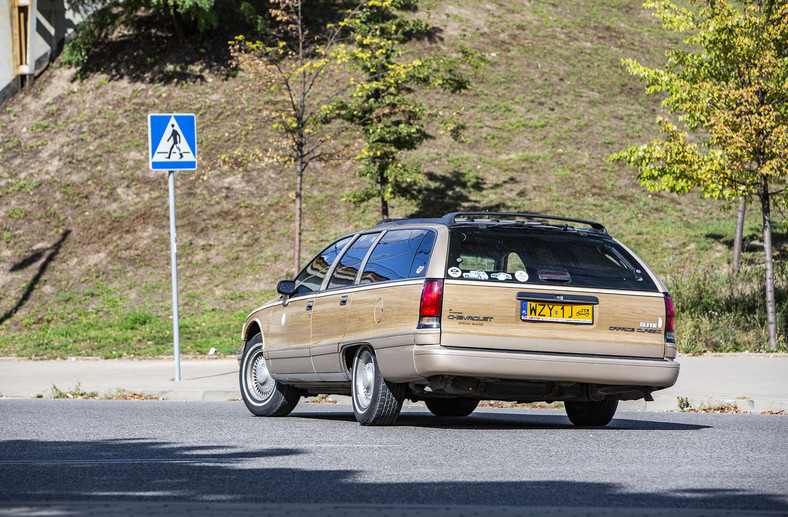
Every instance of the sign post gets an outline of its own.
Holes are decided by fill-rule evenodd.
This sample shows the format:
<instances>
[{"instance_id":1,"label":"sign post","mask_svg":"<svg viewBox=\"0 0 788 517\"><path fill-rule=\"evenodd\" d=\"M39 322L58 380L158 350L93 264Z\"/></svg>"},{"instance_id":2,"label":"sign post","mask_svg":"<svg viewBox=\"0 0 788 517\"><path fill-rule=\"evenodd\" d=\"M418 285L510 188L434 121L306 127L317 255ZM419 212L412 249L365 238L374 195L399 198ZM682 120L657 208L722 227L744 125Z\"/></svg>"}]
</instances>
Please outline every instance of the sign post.
<instances>
[{"instance_id":1,"label":"sign post","mask_svg":"<svg viewBox=\"0 0 788 517\"><path fill-rule=\"evenodd\" d=\"M177 248L174 174L176 170L193 170L197 169L196 119L194 114L148 114L149 149L149 161L151 170L168 170L169 205L171 256L173 323L173 344L175 368L175 381L181 381L180 360L179 314L177 260Z\"/></svg>"}]
</instances>

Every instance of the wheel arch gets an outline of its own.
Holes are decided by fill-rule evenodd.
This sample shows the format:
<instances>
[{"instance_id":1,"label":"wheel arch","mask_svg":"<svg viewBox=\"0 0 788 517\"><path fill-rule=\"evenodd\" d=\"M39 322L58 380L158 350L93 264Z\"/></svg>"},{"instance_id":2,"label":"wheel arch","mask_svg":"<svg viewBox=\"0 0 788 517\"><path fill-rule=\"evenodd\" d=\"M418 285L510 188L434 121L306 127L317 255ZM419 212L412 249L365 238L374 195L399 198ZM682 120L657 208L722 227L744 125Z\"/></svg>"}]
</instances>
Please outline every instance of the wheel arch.
<instances>
[{"instance_id":1,"label":"wheel arch","mask_svg":"<svg viewBox=\"0 0 788 517\"><path fill-rule=\"evenodd\" d=\"M342 364L345 369L345 372L350 376L352 376L353 361L358 349L365 346L370 348L374 351L374 347L369 343L362 342L360 343L356 343L344 345L341 352Z\"/></svg>"},{"instance_id":2,"label":"wheel arch","mask_svg":"<svg viewBox=\"0 0 788 517\"><path fill-rule=\"evenodd\" d=\"M243 342L244 340L244 347L258 332L263 338L263 342L265 341L262 335L262 327L259 320L255 318L255 319L246 322L244 328L242 332Z\"/></svg>"}]
</instances>

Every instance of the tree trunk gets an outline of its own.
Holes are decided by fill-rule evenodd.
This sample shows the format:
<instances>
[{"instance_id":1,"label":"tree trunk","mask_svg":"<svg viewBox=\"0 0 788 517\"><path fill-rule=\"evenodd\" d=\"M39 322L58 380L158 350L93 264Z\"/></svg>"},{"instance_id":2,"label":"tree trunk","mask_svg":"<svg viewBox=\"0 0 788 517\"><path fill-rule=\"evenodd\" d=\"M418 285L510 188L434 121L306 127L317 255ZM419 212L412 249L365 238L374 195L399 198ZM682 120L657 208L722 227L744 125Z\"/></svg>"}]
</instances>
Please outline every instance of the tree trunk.
<instances>
[{"instance_id":1,"label":"tree trunk","mask_svg":"<svg viewBox=\"0 0 788 517\"><path fill-rule=\"evenodd\" d=\"M306 165L303 160L305 146L304 115L306 111L306 94L304 64L305 60L304 47L304 36L302 10L302 1L298 0L296 7L296 17L298 33L299 59L299 64L301 87L297 97L297 104L294 111L297 122L296 149L296 160L297 174L294 198L294 242L293 265L293 279L297 277L300 269L302 201L303 175Z\"/></svg>"},{"instance_id":2,"label":"tree trunk","mask_svg":"<svg viewBox=\"0 0 788 517\"><path fill-rule=\"evenodd\" d=\"M735 235L733 251L733 271L738 272L740 268L740 264L742 249L743 232L746 210L746 199L741 198L738 209L736 230L735 231Z\"/></svg>"},{"instance_id":3,"label":"tree trunk","mask_svg":"<svg viewBox=\"0 0 788 517\"><path fill-rule=\"evenodd\" d=\"M298 275L300 268L301 236L302 197L303 171L302 162L302 158L299 154L296 161L297 172L296 185L294 197L295 204L294 209L294 242L293 265L293 279Z\"/></svg>"},{"instance_id":4,"label":"tree trunk","mask_svg":"<svg viewBox=\"0 0 788 517\"><path fill-rule=\"evenodd\" d=\"M774 286L774 265L772 255L772 244L769 189L767 176L762 176L762 186L760 194L763 217L763 235L764 239L765 267L766 306L767 312L768 342L769 348L773 350L777 348L776 331L776 312Z\"/></svg>"},{"instance_id":5,"label":"tree trunk","mask_svg":"<svg viewBox=\"0 0 788 517\"><path fill-rule=\"evenodd\" d=\"M382 219L389 219L389 206L386 198L387 184L387 178L383 172L381 172L379 178L380 189L381 203L381 211Z\"/></svg>"}]
</instances>

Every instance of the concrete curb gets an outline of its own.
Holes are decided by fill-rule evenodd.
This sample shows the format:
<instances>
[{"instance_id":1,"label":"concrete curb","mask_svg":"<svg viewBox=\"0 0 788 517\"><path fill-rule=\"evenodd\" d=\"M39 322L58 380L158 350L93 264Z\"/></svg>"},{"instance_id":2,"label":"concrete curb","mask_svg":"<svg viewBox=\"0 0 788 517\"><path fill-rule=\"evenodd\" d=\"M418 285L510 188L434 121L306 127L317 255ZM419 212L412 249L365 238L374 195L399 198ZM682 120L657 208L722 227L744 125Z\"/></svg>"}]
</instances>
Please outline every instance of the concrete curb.
<instances>
[{"instance_id":1,"label":"concrete curb","mask_svg":"<svg viewBox=\"0 0 788 517\"><path fill-rule=\"evenodd\" d=\"M103 360L94 358L75 358L68 360L42 361L0 357L0 396L14 398L51 398L53 385L63 392L78 387L85 392L95 392L102 397L110 396L120 390L176 401L223 401L241 399L238 384L238 364L235 357L198 358L186 357L181 360L182 381L174 382L174 362L172 358ZM620 410L639 411L679 411L679 398L691 409L701 410L723 406L736 407L739 411L752 413L775 412L788 412L788 354L712 354L701 356L680 356L681 372L676 386L653 393L654 402L626 401L619 405ZM350 404L349 397L331 396L339 404Z\"/></svg>"}]
</instances>

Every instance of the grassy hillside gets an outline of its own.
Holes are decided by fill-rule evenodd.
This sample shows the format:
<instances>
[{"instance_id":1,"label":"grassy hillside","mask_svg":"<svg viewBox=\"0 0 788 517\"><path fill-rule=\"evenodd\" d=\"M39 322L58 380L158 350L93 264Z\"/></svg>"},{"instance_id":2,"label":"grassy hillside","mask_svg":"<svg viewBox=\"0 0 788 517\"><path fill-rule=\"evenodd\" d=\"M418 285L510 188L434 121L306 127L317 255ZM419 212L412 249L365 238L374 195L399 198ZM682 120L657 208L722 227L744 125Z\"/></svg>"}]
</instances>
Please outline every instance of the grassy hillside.
<instances>
[{"instance_id":1,"label":"grassy hillside","mask_svg":"<svg viewBox=\"0 0 788 517\"><path fill-rule=\"evenodd\" d=\"M270 127L259 119L265 101L247 77L228 66L222 36L191 48L152 29L140 35L121 30L99 56L79 71L54 65L30 89L2 105L0 118L0 354L42 357L148 355L171 353L169 233L166 173L148 170L146 114L153 112L190 112L198 115L199 170L177 174L176 186L183 352L202 354L212 347L232 354L239 344L244 314L271 296L277 280L290 276L293 174L291 170L254 160L254 152L272 138ZM434 215L461 209L528 211L599 220L652 265L664 279L698 298L686 298L689 313L710 296L702 290L728 269L735 218L733 208L690 196L646 193L637 183L632 170L606 161L611 152L653 138L660 100L643 95L643 85L626 73L619 61L627 56L655 66L678 37L666 35L638 0L570 2L439 1L423 1L421 14L437 27L439 37L410 50L415 53L455 49L460 43L486 54L489 64L473 73L473 90L456 98L426 93L437 111L462 109L469 126L466 142L459 144L440 134L409 157L428 168L421 203L393 203L393 216ZM304 223L304 261L331 238L373 224L380 218L374 205L356 210L341 198L357 181L353 162L312 166L307 172ZM751 306L738 316L756 327L725 321L678 320L684 348L711 347L720 339L756 350L761 346ZM759 216L751 210L746 229L749 246L744 261L753 266L763 259L758 244ZM783 329L788 308L784 267L780 276ZM778 235L778 260L784 261L785 233ZM758 299L756 274L745 297Z\"/></svg>"}]
</instances>

